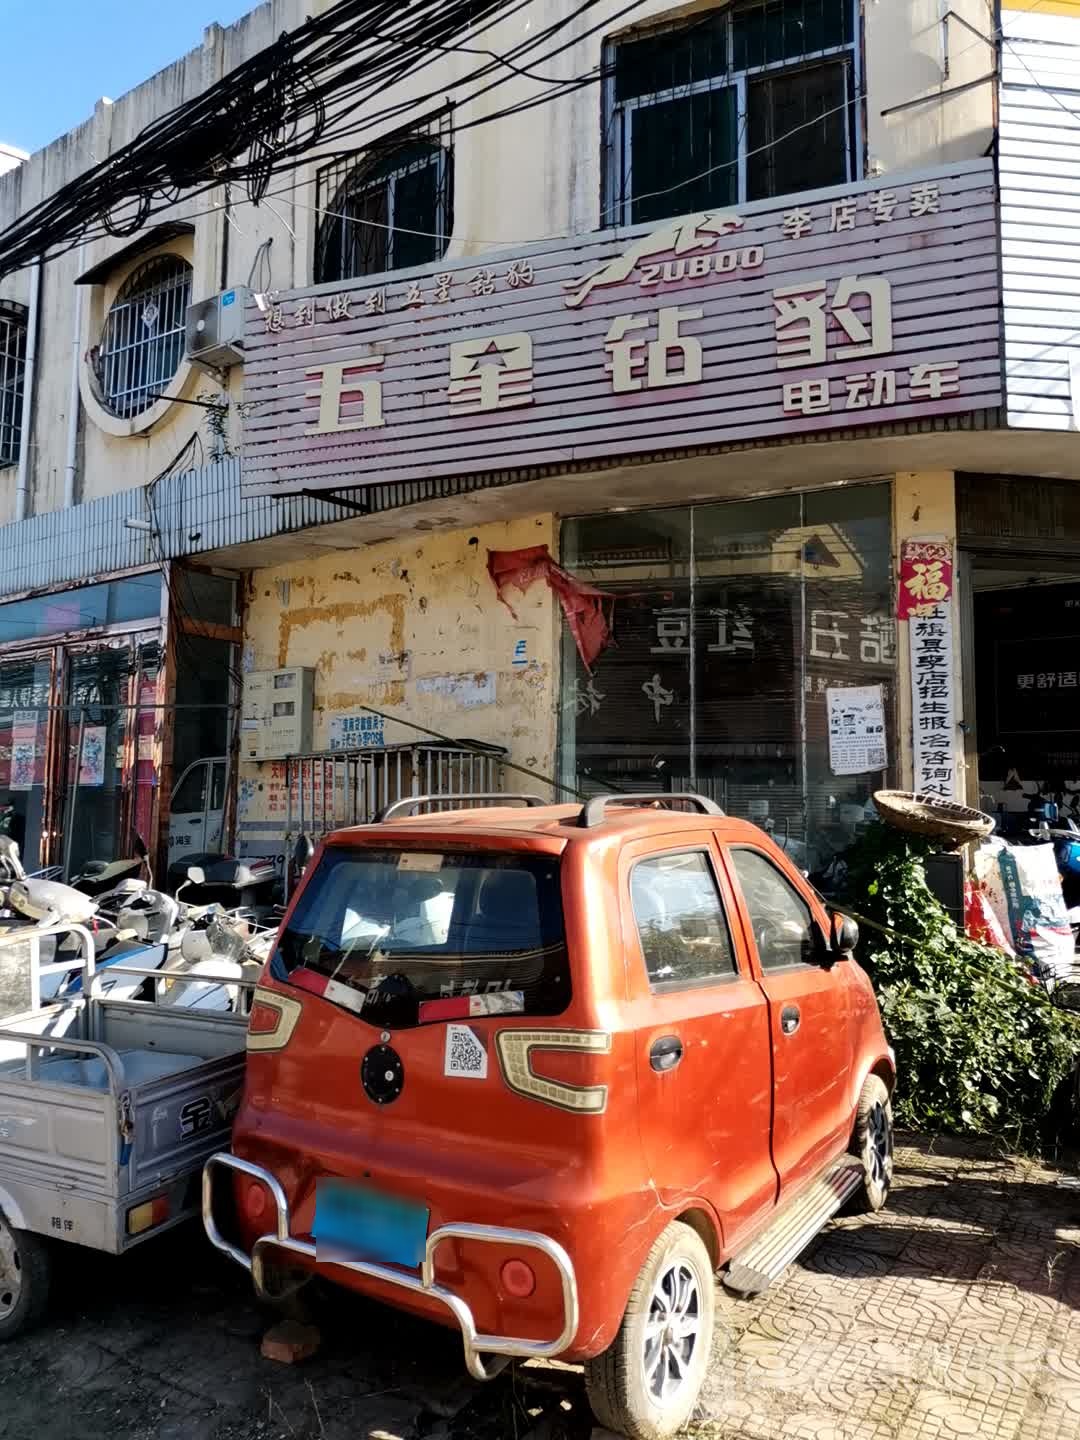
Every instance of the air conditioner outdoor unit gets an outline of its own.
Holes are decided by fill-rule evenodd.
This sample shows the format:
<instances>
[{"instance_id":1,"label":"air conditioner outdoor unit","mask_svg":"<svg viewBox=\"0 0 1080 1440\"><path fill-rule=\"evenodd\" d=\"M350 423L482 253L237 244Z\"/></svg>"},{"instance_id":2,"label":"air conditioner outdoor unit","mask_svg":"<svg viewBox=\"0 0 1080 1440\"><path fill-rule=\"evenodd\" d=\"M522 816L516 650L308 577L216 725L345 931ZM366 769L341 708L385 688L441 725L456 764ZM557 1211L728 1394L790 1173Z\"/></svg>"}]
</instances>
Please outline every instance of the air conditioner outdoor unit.
<instances>
[{"instance_id":1,"label":"air conditioner outdoor unit","mask_svg":"<svg viewBox=\"0 0 1080 1440\"><path fill-rule=\"evenodd\" d=\"M186 321L186 356L189 361L217 368L225 368L243 362L245 311L250 293L246 287L236 287L188 307Z\"/></svg>"}]
</instances>

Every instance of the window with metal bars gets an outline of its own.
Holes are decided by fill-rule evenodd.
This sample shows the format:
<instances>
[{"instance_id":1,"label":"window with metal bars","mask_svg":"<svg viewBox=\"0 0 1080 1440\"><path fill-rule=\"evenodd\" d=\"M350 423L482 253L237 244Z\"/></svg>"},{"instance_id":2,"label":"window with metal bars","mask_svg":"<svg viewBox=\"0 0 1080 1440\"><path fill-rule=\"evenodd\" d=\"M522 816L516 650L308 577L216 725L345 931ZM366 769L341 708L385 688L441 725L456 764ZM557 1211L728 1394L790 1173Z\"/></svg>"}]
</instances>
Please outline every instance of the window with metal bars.
<instances>
[{"instance_id":1,"label":"window with metal bars","mask_svg":"<svg viewBox=\"0 0 1080 1440\"><path fill-rule=\"evenodd\" d=\"M172 254L148 259L125 281L107 315L100 343L94 355L94 370L103 404L119 417L131 418L150 408L178 371L184 355L186 313L191 302L192 268L185 260Z\"/></svg>"},{"instance_id":2,"label":"window with metal bars","mask_svg":"<svg viewBox=\"0 0 1080 1440\"><path fill-rule=\"evenodd\" d=\"M22 415L27 333L27 311L25 307L14 302L0 301L0 466L12 465L18 462L22 428Z\"/></svg>"},{"instance_id":3,"label":"window with metal bars","mask_svg":"<svg viewBox=\"0 0 1080 1440\"><path fill-rule=\"evenodd\" d=\"M633 35L609 45L606 91L605 224L641 223L703 209L784 195L855 180L860 175L858 0L733 0L732 4L677 24Z\"/></svg>"},{"instance_id":4,"label":"window with metal bars","mask_svg":"<svg viewBox=\"0 0 1080 1440\"><path fill-rule=\"evenodd\" d=\"M314 283L329 283L433 262L445 255L453 227L453 157L448 128L433 132L420 134L413 132L395 137L359 158L349 155L321 169L317 177L317 205L322 215L317 234Z\"/></svg>"}]
</instances>

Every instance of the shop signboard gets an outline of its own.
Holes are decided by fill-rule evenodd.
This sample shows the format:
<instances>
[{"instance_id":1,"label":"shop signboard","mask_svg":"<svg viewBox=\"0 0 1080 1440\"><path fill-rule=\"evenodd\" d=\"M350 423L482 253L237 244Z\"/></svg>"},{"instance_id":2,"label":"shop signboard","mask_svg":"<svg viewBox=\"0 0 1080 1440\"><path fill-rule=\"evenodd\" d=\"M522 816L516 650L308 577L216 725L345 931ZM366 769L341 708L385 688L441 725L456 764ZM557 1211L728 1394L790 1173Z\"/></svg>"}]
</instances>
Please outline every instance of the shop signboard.
<instances>
[{"instance_id":1,"label":"shop signboard","mask_svg":"<svg viewBox=\"0 0 1080 1440\"><path fill-rule=\"evenodd\" d=\"M351 282L257 296L247 310L243 486L252 496L416 480L634 456L698 446L721 446L970 413L999 405L1002 391L996 199L992 161L979 159L929 171L690 215L653 225L601 232Z\"/></svg>"}]
</instances>

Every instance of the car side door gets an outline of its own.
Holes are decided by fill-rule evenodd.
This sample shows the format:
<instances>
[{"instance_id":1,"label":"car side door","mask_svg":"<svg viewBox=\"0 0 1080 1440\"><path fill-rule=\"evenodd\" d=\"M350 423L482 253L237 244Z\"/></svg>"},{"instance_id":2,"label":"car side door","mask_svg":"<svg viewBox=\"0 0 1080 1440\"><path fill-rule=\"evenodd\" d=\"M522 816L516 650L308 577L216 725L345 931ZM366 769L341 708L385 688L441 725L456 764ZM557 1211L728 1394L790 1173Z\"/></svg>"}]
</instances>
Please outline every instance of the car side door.
<instances>
[{"instance_id":1,"label":"car side door","mask_svg":"<svg viewBox=\"0 0 1080 1440\"><path fill-rule=\"evenodd\" d=\"M173 790L170 808L169 831L169 863L206 849L205 837L208 763L200 759L187 768Z\"/></svg>"},{"instance_id":2,"label":"car side door","mask_svg":"<svg viewBox=\"0 0 1080 1440\"><path fill-rule=\"evenodd\" d=\"M770 1132L772 1092L767 1003L731 920L733 898L709 832L688 840L684 833L628 844L620 868L629 993L635 1035L640 1135L650 1176L664 1204L677 1205L696 1195L712 1205L721 1223L726 1251L777 1201L777 1176L771 1159Z\"/></svg>"},{"instance_id":3,"label":"car side door","mask_svg":"<svg viewBox=\"0 0 1080 1440\"><path fill-rule=\"evenodd\" d=\"M799 1186L845 1149L851 1132L850 1083L853 1044L851 1002L846 965L834 962L824 942L826 915L807 888L800 885L781 860L750 844L731 844L725 848L746 931L757 957L763 989L768 1001L774 1094L772 1156L780 1178L781 1196Z\"/></svg>"}]
</instances>

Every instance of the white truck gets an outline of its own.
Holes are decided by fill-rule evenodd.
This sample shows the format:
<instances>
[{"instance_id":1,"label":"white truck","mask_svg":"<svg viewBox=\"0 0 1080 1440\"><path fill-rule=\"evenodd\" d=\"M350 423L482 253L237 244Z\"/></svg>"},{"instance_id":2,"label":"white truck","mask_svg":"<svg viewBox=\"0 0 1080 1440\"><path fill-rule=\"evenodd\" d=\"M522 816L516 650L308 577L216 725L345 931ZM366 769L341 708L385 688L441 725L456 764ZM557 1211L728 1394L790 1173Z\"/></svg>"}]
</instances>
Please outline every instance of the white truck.
<instances>
[{"instance_id":1,"label":"white truck","mask_svg":"<svg viewBox=\"0 0 1080 1440\"><path fill-rule=\"evenodd\" d=\"M13 1337L45 1315L51 1271L71 1243L119 1255L200 1212L200 1176L207 1157L227 1145L244 1080L246 1015L157 1004L161 972L115 966L145 979L154 999L120 999L101 994L92 938L85 929L69 926L0 937L0 967L35 934L74 933L83 945L83 993L54 1003L42 1003L38 979L56 967L31 965L34 982L31 1008L0 1020L0 1342Z\"/></svg>"}]
</instances>

